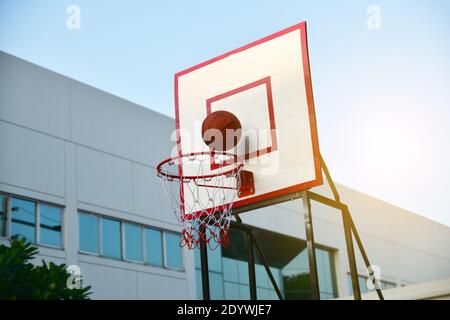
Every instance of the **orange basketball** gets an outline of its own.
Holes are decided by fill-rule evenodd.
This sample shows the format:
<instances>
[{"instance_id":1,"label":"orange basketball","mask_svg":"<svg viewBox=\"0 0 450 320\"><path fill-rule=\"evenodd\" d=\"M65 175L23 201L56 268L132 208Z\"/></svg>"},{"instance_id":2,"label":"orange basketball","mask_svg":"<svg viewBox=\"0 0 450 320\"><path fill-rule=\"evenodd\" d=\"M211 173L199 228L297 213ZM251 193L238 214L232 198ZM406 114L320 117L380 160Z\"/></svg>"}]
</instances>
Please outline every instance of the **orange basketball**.
<instances>
[{"instance_id":1,"label":"orange basketball","mask_svg":"<svg viewBox=\"0 0 450 320\"><path fill-rule=\"evenodd\" d=\"M241 124L237 117L232 113L227 111L219 110L208 115L204 120L202 126L202 136L204 141L212 150L225 151L230 149L236 146L241 138L242 132Z\"/></svg>"}]
</instances>

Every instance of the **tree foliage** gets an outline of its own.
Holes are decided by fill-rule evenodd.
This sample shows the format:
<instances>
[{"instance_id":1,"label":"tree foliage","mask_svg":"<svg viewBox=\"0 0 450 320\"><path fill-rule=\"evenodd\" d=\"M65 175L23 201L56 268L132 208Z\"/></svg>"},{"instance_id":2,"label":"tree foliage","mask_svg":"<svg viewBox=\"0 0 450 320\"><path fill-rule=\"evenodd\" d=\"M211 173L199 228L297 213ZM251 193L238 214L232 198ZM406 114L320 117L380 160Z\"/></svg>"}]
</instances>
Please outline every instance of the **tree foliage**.
<instances>
[{"instance_id":1,"label":"tree foliage","mask_svg":"<svg viewBox=\"0 0 450 320\"><path fill-rule=\"evenodd\" d=\"M31 263L39 250L23 239L12 239L9 247L5 245L0 245L0 300L19 300L30 299L47 300L74 299L81 300L88 299L91 286L81 287L81 279L77 278L79 286L68 286L72 278L69 279L72 275L68 272L65 264L58 265L52 262L47 263L43 260L41 266L37 266Z\"/></svg>"}]
</instances>

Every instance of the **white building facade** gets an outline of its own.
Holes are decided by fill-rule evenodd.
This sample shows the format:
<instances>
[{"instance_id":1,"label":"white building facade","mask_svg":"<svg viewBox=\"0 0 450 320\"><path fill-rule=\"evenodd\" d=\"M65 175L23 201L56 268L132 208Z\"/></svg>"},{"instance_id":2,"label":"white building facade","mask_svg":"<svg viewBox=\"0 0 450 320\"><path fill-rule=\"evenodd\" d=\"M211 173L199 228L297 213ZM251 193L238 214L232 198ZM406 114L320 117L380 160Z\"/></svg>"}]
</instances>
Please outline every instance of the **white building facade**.
<instances>
[{"instance_id":1,"label":"white building facade","mask_svg":"<svg viewBox=\"0 0 450 320\"><path fill-rule=\"evenodd\" d=\"M0 52L0 244L7 244L12 236L20 234L39 246L38 264L41 259L80 267L85 285L92 285L93 299L196 299L201 297L198 255L179 246L179 226L169 206L155 171L156 164L170 153L174 144L171 138L174 127L174 120L69 78ZM349 207L371 262L380 272L381 286L386 289L450 278L450 228L345 187L337 185L342 199ZM253 226L276 279L286 298L309 299L309 276L301 199L242 214L243 223ZM313 220L315 239L319 247L317 254L321 295L325 299L344 297L350 294L349 270L341 217L337 210L313 203ZM234 229L231 247L209 252L212 297L218 299L249 299L245 238ZM256 264L258 299L277 298L261 265ZM357 251L361 288L367 291L365 266ZM330 195L326 185L314 191Z\"/></svg>"}]
</instances>

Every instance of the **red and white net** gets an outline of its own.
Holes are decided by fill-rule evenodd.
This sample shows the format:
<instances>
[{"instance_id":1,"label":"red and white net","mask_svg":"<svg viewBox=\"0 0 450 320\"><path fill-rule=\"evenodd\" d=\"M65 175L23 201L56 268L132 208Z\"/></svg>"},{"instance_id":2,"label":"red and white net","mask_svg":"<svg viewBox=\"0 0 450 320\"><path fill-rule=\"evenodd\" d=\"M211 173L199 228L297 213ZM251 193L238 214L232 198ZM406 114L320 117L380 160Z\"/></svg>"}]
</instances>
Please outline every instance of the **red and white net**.
<instances>
[{"instance_id":1,"label":"red and white net","mask_svg":"<svg viewBox=\"0 0 450 320\"><path fill-rule=\"evenodd\" d=\"M214 249L219 245L228 246L228 231L231 220L232 205L237 196L240 185L240 173L243 165L239 158L235 155L222 152L200 152L185 155L165 160L158 165L157 170L174 213L182 228L182 238L179 246L186 246L191 249L200 246L202 241L206 241L210 248Z\"/></svg>"}]
</instances>

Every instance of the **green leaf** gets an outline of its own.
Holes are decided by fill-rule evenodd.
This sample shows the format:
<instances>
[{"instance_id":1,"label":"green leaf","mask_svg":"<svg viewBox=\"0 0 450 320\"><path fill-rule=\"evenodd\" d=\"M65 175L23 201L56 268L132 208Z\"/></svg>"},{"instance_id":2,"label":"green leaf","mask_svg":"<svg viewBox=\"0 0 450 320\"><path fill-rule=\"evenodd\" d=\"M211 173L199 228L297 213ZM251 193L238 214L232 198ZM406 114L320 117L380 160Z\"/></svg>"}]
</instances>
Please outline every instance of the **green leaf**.
<instances>
[{"instance_id":1,"label":"green leaf","mask_svg":"<svg viewBox=\"0 0 450 320\"><path fill-rule=\"evenodd\" d=\"M82 300L89 299L91 286L82 287L79 289L69 289L67 286L67 281L70 275L67 271L65 264L58 265L52 262L47 263L43 260L41 266L33 265L31 262L38 253L38 249L23 238L14 237L11 241L10 246L0 245L0 300L21 300L26 299L49 300L73 299Z\"/></svg>"}]
</instances>

